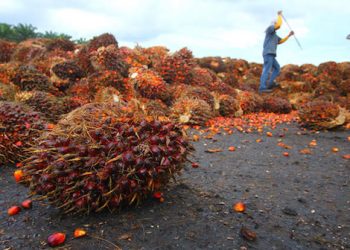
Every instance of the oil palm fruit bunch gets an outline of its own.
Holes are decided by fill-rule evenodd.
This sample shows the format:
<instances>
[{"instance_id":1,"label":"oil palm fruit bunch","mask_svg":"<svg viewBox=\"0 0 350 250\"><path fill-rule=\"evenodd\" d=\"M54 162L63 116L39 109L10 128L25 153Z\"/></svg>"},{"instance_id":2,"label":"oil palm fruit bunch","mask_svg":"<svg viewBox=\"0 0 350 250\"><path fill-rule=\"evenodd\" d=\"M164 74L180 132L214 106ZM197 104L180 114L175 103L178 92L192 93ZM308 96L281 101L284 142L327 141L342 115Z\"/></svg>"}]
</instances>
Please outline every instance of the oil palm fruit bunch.
<instances>
[{"instance_id":1,"label":"oil palm fruit bunch","mask_svg":"<svg viewBox=\"0 0 350 250\"><path fill-rule=\"evenodd\" d=\"M121 96L120 92L116 89L112 87L102 87L100 88L99 88L95 96L95 97L94 101L98 103L103 102L120 102L121 100Z\"/></svg>"},{"instance_id":2,"label":"oil palm fruit bunch","mask_svg":"<svg viewBox=\"0 0 350 250\"><path fill-rule=\"evenodd\" d=\"M237 100L233 97L229 95L219 95L218 98L218 104L219 102L218 108L219 106L218 110L221 116L234 116L238 117L242 115L243 112L239 104L238 100Z\"/></svg>"},{"instance_id":3,"label":"oil palm fruit bunch","mask_svg":"<svg viewBox=\"0 0 350 250\"><path fill-rule=\"evenodd\" d=\"M10 61L11 60L11 56L14 51L15 47L16 47L16 43L7 41L2 39L0 39L0 63L5 63Z\"/></svg>"},{"instance_id":4,"label":"oil palm fruit bunch","mask_svg":"<svg viewBox=\"0 0 350 250\"><path fill-rule=\"evenodd\" d=\"M175 101L171 109L171 118L176 121L184 124L199 125L203 125L213 116L213 112L210 106L204 100L184 97Z\"/></svg>"},{"instance_id":5,"label":"oil palm fruit bunch","mask_svg":"<svg viewBox=\"0 0 350 250\"><path fill-rule=\"evenodd\" d=\"M217 77L215 73L209 69L205 68L202 68L197 66L192 69L191 72L192 77L191 78L192 80L191 85L205 87L209 85L217 80Z\"/></svg>"},{"instance_id":6,"label":"oil palm fruit bunch","mask_svg":"<svg viewBox=\"0 0 350 250\"><path fill-rule=\"evenodd\" d=\"M17 61L23 63L29 63L34 60L43 56L46 52L45 43L48 40L44 39L29 39L19 43L12 54L11 60Z\"/></svg>"},{"instance_id":7,"label":"oil palm fruit bunch","mask_svg":"<svg viewBox=\"0 0 350 250\"><path fill-rule=\"evenodd\" d=\"M273 97L269 96L265 98L264 97L263 105L263 109L265 112L269 112L285 114L290 113L292 110L292 106L288 99L283 98L279 97Z\"/></svg>"},{"instance_id":8,"label":"oil palm fruit bunch","mask_svg":"<svg viewBox=\"0 0 350 250\"><path fill-rule=\"evenodd\" d=\"M110 45L106 47L101 47L95 51L92 52L90 56L90 60L92 65L95 69L96 71L107 70L114 70L119 72L122 76L127 77L129 67L123 59L122 55L116 45Z\"/></svg>"},{"instance_id":9,"label":"oil palm fruit bunch","mask_svg":"<svg viewBox=\"0 0 350 250\"><path fill-rule=\"evenodd\" d=\"M146 69L142 67L140 68L134 68L130 69L131 73L130 77L129 78L130 82L134 87L134 88L142 97L150 99L166 99L165 95L167 94L167 85L160 75L159 75L155 72L152 70Z\"/></svg>"},{"instance_id":10,"label":"oil palm fruit bunch","mask_svg":"<svg viewBox=\"0 0 350 250\"><path fill-rule=\"evenodd\" d=\"M95 51L97 50L101 47L106 47L110 45L113 45L118 48L118 43L114 36L113 35L108 33L105 33L98 36L93 37L89 42L87 46L89 52Z\"/></svg>"},{"instance_id":11,"label":"oil palm fruit bunch","mask_svg":"<svg viewBox=\"0 0 350 250\"><path fill-rule=\"evenodd\" d=\"M183 92L183 96L196 99L201 99L207 102L212 109L214 108L214 97L208 89L204 87L194 86L188 86L186 90Z\"/></svg>"},{"instance_id":12,"label":"oil palm fruit bunch","mask_svg":"<svg viewBox=\"0 0 350 250\"><path fill-rule=\"evenodd\" d=\"M216 73L221 73L226 72L226 66L224 61L225 60L220 57L205 57L197 59L197 62L200 66L201 67L209 69L215 72Z\"/></svg>"},{"instance_id":13,"label":"oil palm fruit bunch","mask_svg":"<svg viewBox=\"0 0 350 250\"><path fill-rule=\"evenodd\" d=\"M45 129L47 124L40 113L34 111L28 107L22 105L14 102L4 102L0 101L0 164L14 163L19 162L27 156L28 154L26 150L34 143L35 139L39 137L40 133Z\"/></svg>"},{"instance_id":14,"label":"oil palm fruit bunch","mask_svg":"<svg viewBox=\"0 0 350 250\"><path fill-rule=\"evenodd\" d=\"M121 94L123 99L128 100L129 100L134 97L134 92L133 87L129 81L128 80L128 79L123 77L120 72L113 70L104 70L106 71L102 71L91 74L87 79L87 80L91 86L91 88L110 87L116 88L120 93ZM98 90L96 89L92 91L96 92Z\"/></svg>"},{"instance_id":15,"label":"oil palm fruit bunch","mask_svg":"<svg viewBox=\"0 0 350 250\"><path fill-rule=\"evenodd\" d=\"M60 62L53 65L50 71L51 73L51 80L54 84L57 87L61 90L65 90L71 85L75 82L79 81L81 78L85 76L85 72L73 61L62 61L64 62Z\"/></svg>"},{"instance_id":16,"label":"oil palm fruit bunch","mask_svg":"<svg viewBox=\"0 0 350 250\"><path fill-rule=\"evenodd\" d=\"M342 77L342 73L340 69L338 67L337 63L333 61L328 61L330 62L325 62L320 64L318 67L318 78L319 78L321 82L328 82L332 84L336 85L341 81Z\"/></svg>"},{"instance_id":17,"label":"oil palm fruit bunch","mask_svg":"<svg viewBox=\"0 0 350 250\"><path fill-rule=\"evenodd\" d=\"M32 155L23 162L24 182L28 184L32 193L41 196L60 208L66 213L85 213L96 212L106 209L112 211L124 206L136 204L149 195L162 189L174 175L180 172L192 148L178 125L168 122L161 122L141 115L128 107L117 104L99 103L101 104L90 104L75 110L62 120L58 124L50 133L43 134L38 143L32 150Z\"/></svg>"},{"instance_id":18,"label":"oil palm fruit bunch","mask_svg":"<svg viewBox=\"0 0 350 250\"><path fill-rule=\"evenodd\" d=\"M301 122L305 127L309 127L317 129L328 129L336 127L344 124L346 120L346 115L345 110L341 108L336 104L327 101L319 100L315 100L310 102L309 102L304 105L298 110L298 114Z\"/></svg>"},{"instance_id":19,"label":"oil palm fruit bunch","mask_svg":"<svg viewBox=\"0 0 350 250\"><path fill-rule=\"evenodd\" d=\"M147 114L148 115L154 117L166 117L169 115L170 111L168 107L165 103L158 99L154 99L156 100L147 100L143 105L144 109Z\"/></svg>"},{"instance_id":20,"label":"oil palm fruit bunch","mask_svg":"<svg viewBox=\"0 0 350 250\"><path fill-rule=\"evenodd\" d=\"M47 76L39 72L34 66L28 65L22 65L17 69L16 73L11 80L15 85L19 86L20 90L25 91L35 90L46 91L50 89L52 89L52 85Z\"/></svg>"},{"instance_id":21,"label":"oil palm fruit bunch","mask_svg":"<svg viewBox=\"0 0 350 250\"><path fill-rule=\"evenodd\" d=\"M279 81L285 81L283 80L294 81L298 81L301 71L300 67L297 65L291 64L287 64L289 65L286 65L281 68L281 72L279 77Z\"/></svg>"},{"instance_id":22,"label":"oil palm fruit bunch","mask_svg":"<svg viewBox=\"0 0 350 250\"><path fill-rule=\"evenodd\" d=\"M155 65L155 69L167 83L171 84L174 83L181 83L190 84L192 79L191 70L195 65L195 61L193 57L192 52L186 48L183 48L173 54L163 58L162 62L158 65Z\"/></svg>"},{"instance_id":23,"label":"oil palm fruit bunch","mask_svg":"<svg viewBox=\"0 0 350 250\"><path fill-rule=\"evenodd\" d=\"M11 83L11 79L13 78L16 73L17 69L18 69L19 65L18 63L10 62L8 63L4 63L0 64L0 82L4 84L8 84Z\"/></svg>"},{"instance_id":24,"label":"oil palm fruit bunch","mask_svg":"<svg viewBox=\"0 0 350 250\"><path fill-rule=\"evenodd\" d=\"M51 39L47 42L46 47L48 51L60 50L65 51L73 51L75 50L75 46L74 42L71 41L67 39L62 38L59 38L55 39Z\"/></svg>"},{"instance_id":25,"label":"oil palm fruit bunch","mask_svg":"<svg viewBox=\"0 0 350 250\"><path fill-rule=\"evenodd\" d=\"M14 101L16 92L18 91L18 87L11 83L7 84L4 84L0 82L0 101Z\"/></svg>"},{"instance_id":26,"label":"oil palm fruit bunch","mask_svg":"<svg viewBox=\"0 0 350 250\"><path fill-rule=\"evenodd\" d=\"M250 91L246 91L236 90L237 92L237 100L239 101L241 109L242 109L244 114L256 112L260 112L262 109L263 103L263 99L259 95L254 92Z\"/></svg>"},{"instance_id":27,"label":"oil palm fruit bunch","mask_svg":"<svg viewBox=\"0 0 350 250\"><path fill-rule=\"evenodd\" d=\"M59 98L49 93L41 91L24 91L16 93L15 100L24 104L30 107L35 111L40 112L48 121L56 123L60 119L61 115L68 113L70 110L66 108L66 103L62 102Z\"/></svg>"}]
</instances>

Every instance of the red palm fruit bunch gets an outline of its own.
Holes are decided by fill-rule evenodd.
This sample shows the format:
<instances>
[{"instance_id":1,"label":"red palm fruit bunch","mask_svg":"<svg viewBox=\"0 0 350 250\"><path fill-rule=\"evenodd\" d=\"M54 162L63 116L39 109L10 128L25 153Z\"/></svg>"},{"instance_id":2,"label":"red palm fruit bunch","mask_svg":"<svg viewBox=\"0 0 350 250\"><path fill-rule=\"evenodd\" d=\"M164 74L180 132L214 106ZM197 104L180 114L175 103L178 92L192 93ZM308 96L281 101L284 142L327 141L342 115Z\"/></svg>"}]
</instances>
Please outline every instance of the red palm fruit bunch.
<instances>
[{"instance_id":1,"label":"red palm fruit bunch","mask_svg":"<svg viewBox=\"0 0 350 250\"><path fill-rule=\"evenodd\" d=\"M163 100L167 99L166 95L168 94L167 89L167 85L161 76L154 71L149 69L141 68L133 68L129 70L131 73L129 79L130 83L134 86L134 88L142 97L150 99L159 99Z\"/></svg>"},{"instance_id":2,"label":"red palm fruit bunch","mask_svg":"<svg viewBox=\"0 0 350 250\"><path fill-rule=\"evenodd\" d=\"M230 86L237 87L243 83L243 77L247 75L249 69L249 65L247 61L242 59L226 59L224 60L226 67L226 69L227 77L224 82L230 85Z\"/></svg>"},{"instance_id":3,"label":"red palm fruit bunch","mask_svg":"<svg viewBox=\"0 0 350 250\"><path fill-rule=\"evenodd\" d=\"M46 47L48 51L53 51L57 50L66 51L74 51L75 49L75 43L67 39L61 38L57 38L55 39L51 39L46 43Z\"/></svg>"},{"instance_id":4,"label":"red palm fruit bunch","mask_svg":"<svg viewBox=\"0 0 350 250\"><path fill-rule=\"evenodd\" d=\"M91 63L90 58L90 54L87 45L78 45L77 48L73 58L79 66L84 72L86 74L90 74L95 72L95 70Z\"/></svg>"},{"instance_id":5,"label":"red palm fruit bunch","mask_svg":"<svg viewBox=\"0 0 350 250\"><path fill-rule=\"evenodd\" d=\"M204 57L196 60L198 64L200 67L209 69L215 72L216 73L221 73L226 72L226 66L224 60L220 57Z\"/></svg>"},{"instance_id":6,"label":"red palm fruit bunch","mask_svg":"<svg viewBox=\"0 0 350 250\"><path fill-rule=\"evenodd\" d=\"M140 53L150 61L151 62L147 65L151 68L156 67L161 64L163 59L164 59L168 56L169 50L169 49L163 46L154 46L146 48L141 48ZM138 50L139 46L134 49Z\"/></svg>"},{"instance_id":7,"label":"red palm fruit bunch","mask_svg":"<svg viewBox=\"0 0 350 250\"><path fill-rule=\"evenodd\" d=\"M96 51L97 50L101 47L106 47L110 45L113 45L118 48L118 43L116 39L113 35L108 33L105 33L98 36L93 37L89 42L87 46L88 50L88 52Z\"/></svg>"},{"instance_id":8,"label":"red palm fruit bunch","mask_svg":"<svg viewBox=\"0 0 350 250\"><path fill-rule=\"evenodd\" d=\"M218 79L218 80L212 83L207 86L208 90L212 92L216 92L222 94L227 94L232 96L236 96L236 90L232 87L227 84L220 79Z\"/></svg>"},{"instance_id":9,"label":"red palm fruit bunch","mask_svg":"<svg viewBox=\"0 0 350 250\"><path fill-rule=\"evenodd\" d=\"M145 113L150 116L158 118L161 117L165 118L166 117L169 115L170 111L168 107L165 103L158 99L154 99L156 100L149 100L145 101L143 105Z\"/></svg>"},{"instance_id":10,"label":"red palm fruit bunch","mask_svg":"<svg viewBox=\"0 0 350 250\"><path fill-rule=\"evenodd\" d=\"M248 71L248 75L252 77L255 77L260 78L260 77L262 73L262 64L254 63L250 63Z\"/></svg>"},{"instance_id":11,"label":"red palm fruit bunch","mask_svg":"<svg viewBox=\"0 0 350 250\"><path fill-rule=\"evenodd\" d=\"M126 47L121 47L120 46L119 51L124 62L125 62L132 67L140 67L145 66L143 65L150 66L151 65L151 61L148 57L148 56L143 53L143 48L139 46L137 46L133 49Z\"/></svg>"},{"instance_id":12,"label":"red palm fruit bunch","mask_svg":"<svg viewBox=\"0 0 350 250\"><path fill-rule=\"evenodd\" d=\"M29 39L19 43L16 47L12 55L11 61L12 60L17 61L23 63L28 63L38 58L42 57L45 53L46 52L45 43L48 40L42 39Z\"/></svg>"},{"instance_id":13,"label":"red palm fruit bunch","mask_svg":"<svg viewBox=\"0 0 350 250\"><path fill-rule=\"evenodd\" d=\"M171 113L170 117L177 122L185 124L198 125L203 125L213 116L213 112L210 105L203 100L184 97L175 101L171 109Z\"/></svg>"},{"instance_id":14,"label":"red palm fruit bunch","mask_svg":"<svg viewBox=\"0 0 350 250\"><path fill-rule=\"evenodd\" d=\"M188 88L183 92L182 96L190 98L199 99L201 99L205 101L209 104L212 109L214 109L214 97L209 90L203 87L196 87L188 86Z\"/></svg>"},{"instance_id":15,"label":"red palm fruit bunch","mask_svg":"<svg viewBox=\"0 0 350 250\"><path fill-rule=\"evenodd\" d=\"M339 70L341 73L343 81L344 80L350 79L350 62L342 62L337 64Z\"/></svg>"},{"instance_id":16,"label":"red palm fruit bunch","mask_svg":"<svg viewBox=\"0 0 350 250\"><path fill-rule=\"evenodd\" d=\"M328 129L336 127L345 124L346 118L345 111L336 104L326 101L318 100L314 100L316 101L309 102L304 105L298 110L298 114L300 119L301 124L308 127L319 129Z\"/></svg>"},{"instance_id":17,"label":"red palm fruit bunch","mask_svg":"<svg viewBox=\"0 0 350 250\"><path fill-rule=\"evenodd\" d=\"M100 88L99 88L95 96L95 97L94 101L99 103L100 102L117 102L115 103L122 101L120 92L116 89L112 87L102 87Z\"/></svg>"},{"instance_id":18,"label":"red palm fruit bunch","mask_svg":"<svg viewBox=\"0 0 350 250\"><path fill-rule=\"evenodd\" d=\"M96 86L86 78L82 78L79 82L73 84L67 91L68 96L70 96L70 98L71 102L78 106L82 106L86 104L91 102L94 98L97 91L97 86Z\"/></svg>"},{"instance_id":19,"label":"red palm fruit bunch","mask_svg":"<svg viewBox=\"0 0 350 250\"><path fill-rule=\"evenodd\" d=\"M97 50L92 52L90 56L90 60L92 65L95 69L97 71L107 70L111 70L118 71L122 76L127 77L128 73L129 65L128 66L124 60L123 61L122 55L119 51L118 47L114 45L110 45L106 47L101 47Z\"/></svg>"},{"instance_id":20,"label":"red palm fruit bunch","mask_svg":"<svg viewBox=\"0 0 350 250\"><path fill-rule=\"evenodd\" d=\"M35 111L40 112L45 118L47 120L51 122L56 122L60 119L61 115L68 113L70 111L66 103L59 98L49 93L41 91L25 91L21 92L18 92L15 97L15 100L24 104L31 107Z\"/></svg>"},{"instance_id":21,"label":"red palm fruit bunch","mask_svg":"<svg viewBox=\"0 0 350 250\"><path fill-rule=\"evenodd\" d=\"M327 96L330 101L335 95L339 95L341 91L338 87L330 82L323 81L319 83L317 87L313 90L315 97Z\"/></svg>"},{"instance_id":22,"label":"red palm fruit bunch","mask_svg":"<svg viewBox=\"0 0 350 250\"><path fill-rule=\"evenodd\" d=\"M19 65L18 63L10 62L11 63L6 63L0 64L0 82L4 84L8 84L11 83L11 79L13 78L16 73L17 69L18 69Z\"/></svg>"},{"instance_id":23,"label":"red palm fruit bunch","mask_svg":"<svg viewBox=\"0 0 350 250\"><path fill-rule=\"evenodd\" d=\"M5 63L10 61L11 60L11 56L14 51L15 47L16 47L16 43L7 41L2 39L0 39L0 63Z\"/></svg>"},{"instance_id":24,"label":"red palm fruit bunch","mask_svg":"<svg viewBox=\"0 0 350 250\"><path fill-rule=\"evenodd\" d=\"M219 95L217 98L218 106L218 110L221 116L237 116L235 117L241 116L243 112L237 99L229 95Z\"/></svg>"},{"instance_id":25,"label":"red palm fruit bunch","mask_svg":"<svg viewBox=\"0 0 350 250\"><path fill-rule=\"evenodd\" d=\"M174 175L180 172L188 154L192 148L178 125L167 122L161 122L141 115L129 108L118 104L89 104L76 110L69 114L49 133L43 134L38 143L32 150L32 155L24 161L23 172L23 180L29 184L32 193L45 197L52 203L60 208L66 213L84 213L97 212L105 209L114 210L127 205L139 203L142 199L153 193L162 189Z\"/></svg>"},{"instance_id":26,"label":"red palm fruit bunch","mask_svg":"<svg viewBox=\"0 0 350 250\"><path fill-rule=\"evenodd\" d=\"M54 86L58 88L60 91L65 90L71 85L75 82L79 81L81 78L85 76L85 72L73 61L64 61L53 65L50 71L51 71L51 81L53 82Z\"/></svg>"},{"instance_id":27,"label":"red palm fruit bunch","mask_svg":"<svg viewBox=\"0 0 350 250\"><path fill-rule=\"evenodd\" d=\"M237 100L239 101L241 109L242 109L244 114L257 112L261 111L263 103L263 98L254 92L248 91L243 91L237 90Z\"/></svg>"},{"instance_id":28,"label":"red palm fruit bunch","mask_svg":"<svg viewBox=\"0 0 350 250\"><path fill-rule=\"evenodd\" d=\"M342 79L342 73L338 67L337 63L333 61L328 61L330 62L321 63L318 67L318 78L319 78L321 82L328 82L332 84L337 85Z\"/></svg>"},{"instance_id":29,"label":"red palm fruit bunch","mask_svg":"<svg viewBox=\"0 0 350 250\"><path fill-rule=\"evenodd\" d=\"M26 151L35 140L40 135L41 131L45 129L46 123L42 118L41 114L33 111L33 110L20 104L12 102L0 102L0 163L2 164L19 162L27 156L28 152Z\"/></svg>"},{"instance_id":30,"label":"red palm fruit bunch","mask_svg":"<svg viewBox=\"0 0 350 250\"><path fill-rule=\"evenodd\" d=\"M181 83L176 83L169 85L168 89L169 93L171 93L173 99L175 100L180 98L183 94L189 87L189 85Z\"/></svg>"},{"instance_id":31,"label":"red palm fruit bunch","mask_svg":"<svg viewBox=\"0 0 350 250\"><path fill-rule=\"evenodd\" d=\"M0 101L14 101L16 92L18 91L18 87L11 83L7 84L4 84L0 82Z\"/></svg>"},{"instance_id":32,"label":"red palm fruit bunch","mask_svg":"<svg viewBox=\"0 0 350 250\"><path fill-rule=\"evenodd\" d=\"M193 57L192 52L186 48L182 48L181 50L177 51L173 54L166 57L162 59L161 63L158 65L154 65L155 69L167 83L171 84L174 83L181 83L190 84L192 76L191 74L191 70L195 65L195 61Z\"/></svg>"},{"instance_id":33,"label":"red palm fruit bunch","mask_svg":"<svg viewBox=\"0 0 350 250\"><path fill-rule=\"evenodd\" d=\"M191 85L197 86L206 87L214 82L218 80L218 79L215 73L209 69L205 68L202 68L197 66L192 69L191 70L191 76L192 82L191 80Z\"/></svg>"},{"instance_id":34,"label":"red palm fruit bunch","mask_svg":"<svg viewBox=\"0 0 350 250\"><path fill-rule=\"evenodd\" d=\"M340 94L344 96L349 95L350 91L350 77L349 79L343 80L342 80L338 86L340 93Z\"/></svg>"},{"instance_id":35,"label":"red palm fruit bunch","mask_svg":"<svg viewBox=\"0 0 350 250\"><path fill-rule=\"evenodd\" d=\"M279 81L285 81L283 80L294 81L298 81L301 72L300 71L300 67L297 65L291 64L287 64L289 65L286 65L281 68L281 72L279 77L278 78Z\"/></svg>"},{"instance_id":36,"label":"red palm fruit bunch","mask_svg":"<svg viewBox=\"0 0 350 250\"><path fill-rule=\"evenodd\" d=\"M284 114L290 113L292 110L292 106L288 99L274 96L268 96L264 98L263 103L263 111L268 112Z\"/></svg>"},{"instance_id":37,"label":"red palm fruit bunch","mask_svg":"<svg viewBox=\"0 0 350 250\"><path fill-rule=\"evenodd\" d=\"M39 72L35 67L28 65L24 65L22 66L21 66L17 69L16 73L11 80L15 85L19 86L20 89L26 91L34 90L47 91L51 89L52 89L52 85L47 76Z\"/></svg>"},{"instance_id":38,"label":"red palm fruit bunch","mask_svg":"<svg viewBox=\"0 0 350 250\"><path fill-rule=\"evenodd\" d=\"M123 99L125 100L129 100L134 97L134 91L132 86L128 79L123 77L120 72L112 70L104 70L106 71L102 71L91 74L87 79L87 80L91 86L92 90L95 93L99 87L113 87L117 89L120 93L121 94Z\"/></svg>"}]
</instances>

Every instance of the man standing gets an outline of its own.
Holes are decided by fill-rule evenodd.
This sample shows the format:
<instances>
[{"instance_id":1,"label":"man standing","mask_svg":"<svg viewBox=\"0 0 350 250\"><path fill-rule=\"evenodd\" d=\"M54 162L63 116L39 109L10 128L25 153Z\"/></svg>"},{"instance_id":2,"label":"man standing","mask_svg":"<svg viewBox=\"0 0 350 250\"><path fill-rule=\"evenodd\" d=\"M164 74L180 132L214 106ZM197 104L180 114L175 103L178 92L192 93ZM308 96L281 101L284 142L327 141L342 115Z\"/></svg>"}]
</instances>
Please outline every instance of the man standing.
<instances>
[{"instance_id":1,"label":"man standing","mask_svg":"<svg viewBox=\"0 0 350 250\"><path fill-rule=\"evenodd\" d=\"M267 92L271 92L273 88L278 87L278 85L275 81L275 78L279 75L280 71L280 66L276 59L276 55L277 45L285 42L287 39L295 33L292 30L286 37L282 39L276 34L276 30L280 29L282 22L282 11L279 10L277 20L275 21L266 29L265 33L266 33L264 42L263 47L263 58L264 62L263 67L260 83L259 92L262 93ZM271 77L270 75L271 71ZM269 77L270 76L270 80Z\"/></svg>"}]
</instances>

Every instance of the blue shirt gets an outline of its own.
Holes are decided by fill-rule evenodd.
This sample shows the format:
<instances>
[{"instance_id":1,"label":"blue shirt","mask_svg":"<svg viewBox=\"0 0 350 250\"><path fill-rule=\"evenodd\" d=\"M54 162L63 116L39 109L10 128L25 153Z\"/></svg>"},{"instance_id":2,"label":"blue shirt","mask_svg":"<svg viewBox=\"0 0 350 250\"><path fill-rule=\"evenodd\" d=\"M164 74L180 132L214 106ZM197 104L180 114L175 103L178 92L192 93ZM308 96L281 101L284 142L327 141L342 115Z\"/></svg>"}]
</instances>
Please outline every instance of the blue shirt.
<instances>
[{"instance_id":1,"label":"blue shirt","mask_svg":"<svg viewBox=\"0 0 350 250\"><path fill-rule=\"evenodd\" d=\"M266 30L266 34L263 46L263 56L268 55L272 55L276 56L277 45L281 39L282 38L278 37L275 31L274 25L270 25Z\"/></svg>"}]
</instances>

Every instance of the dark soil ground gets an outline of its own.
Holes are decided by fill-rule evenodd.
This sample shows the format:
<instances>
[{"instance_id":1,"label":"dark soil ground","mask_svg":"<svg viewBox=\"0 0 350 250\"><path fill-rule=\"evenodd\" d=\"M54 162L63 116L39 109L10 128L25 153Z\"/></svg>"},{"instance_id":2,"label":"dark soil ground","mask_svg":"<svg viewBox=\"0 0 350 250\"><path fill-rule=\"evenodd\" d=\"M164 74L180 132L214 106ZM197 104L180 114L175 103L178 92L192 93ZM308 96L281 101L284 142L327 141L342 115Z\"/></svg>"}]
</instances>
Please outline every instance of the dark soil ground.
<instances>
[{"instance_id":1,"label":"dark soil ground","mask_svg":"<svg viewBox=\"0 0 350 250\"><path fill-rule=\"evenodd\" d=\"M12 176L14 167L0 167L0 249L45 249L47 236L57 231L67 233L67 241L60 249L243 249L350 249L350 196L349 179L350 161L341 157L350 153L349 131L337 131L313 133L301 130L296 124L278 126L270 137L259 133L235 133L231 135L219 134L212 139L202 139L194 143L196 150L192 158L201 166L195 170L189 163L181 176L165 190L165 199L163 203L152 199L145 201L141 206L122 210L118 213L111 214L107 212L85 216L60 215L59 211L43 202L34 202L32 210L23 211L16 216L8 217L7 210L11 205L20 204L27 196L27 189L23 186L16 184ZM255 232L257 236L255 241L250 241L242 237L240 233L242 226ZM73 230L78 227L85 228L90 236L73 240ZM246 204L246 213L233 212L232 205L241 200ZM317 142L317 146L311 148L312 154L308 155L302 154L298 151L307 147L314 138ZM221 148L223 152L211 153L204 152L210 148ZM293 147L288 149L277 146L278 141ZM228 146L236 146L236 152L228 151ZM332 147L339 147L339 152L335 153L331 151ZM289 152L289 157L283 156L283 152ZM259 144L255 141L259 138L263 139ZM192 133L199 133L193 129Z\"/></svg>"}]
</instances>

